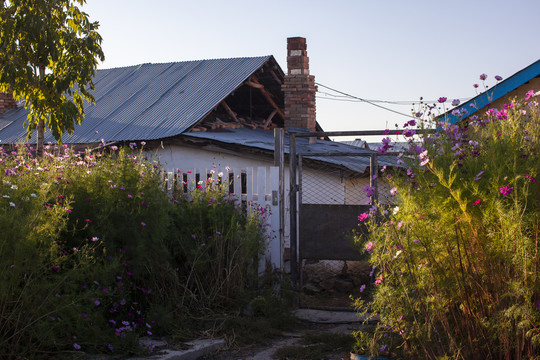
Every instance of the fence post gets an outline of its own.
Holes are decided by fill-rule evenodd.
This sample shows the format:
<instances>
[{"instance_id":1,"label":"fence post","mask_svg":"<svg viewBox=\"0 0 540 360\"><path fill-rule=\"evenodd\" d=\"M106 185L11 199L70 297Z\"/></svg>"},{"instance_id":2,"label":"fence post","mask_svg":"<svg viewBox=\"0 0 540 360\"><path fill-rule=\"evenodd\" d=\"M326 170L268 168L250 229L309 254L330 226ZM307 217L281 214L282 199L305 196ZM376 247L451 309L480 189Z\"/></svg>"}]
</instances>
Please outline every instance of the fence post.
<instances>
[{"instance_id":1,"label":"fence post","mask_svg":"<svg viewBox=\"0 0 540 360\"><path fill-rule=\"evenodd\" d=\"M297 232L297 198L298 188L296 176L296 139L294 133L289 133L289 139L290 156L289 154L290 172L289 176L290 178L290 233L290 270L292 287L293 291L298 291L297 252L297 243L298 239ZM294 305L297 304L298 299L294 299Z\"/></svg>"}]
</instances>

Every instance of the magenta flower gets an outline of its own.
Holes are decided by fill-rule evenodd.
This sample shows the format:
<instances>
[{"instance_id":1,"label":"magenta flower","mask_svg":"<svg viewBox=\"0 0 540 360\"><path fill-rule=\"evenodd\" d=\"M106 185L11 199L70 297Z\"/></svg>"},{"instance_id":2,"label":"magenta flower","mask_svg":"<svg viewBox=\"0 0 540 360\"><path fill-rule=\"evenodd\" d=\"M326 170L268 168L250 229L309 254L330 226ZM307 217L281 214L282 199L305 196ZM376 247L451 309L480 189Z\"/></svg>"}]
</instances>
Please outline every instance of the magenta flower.
<instances>
[{"instance_id":1,"label":"magenta flower","mask_svg":"<svg viewBox=\"0 0 540 360\"><path fill-rule=\"evenodd\" d=\"M377 279L376 277L375 284L378 285L382 284L382 277L378 277Z\"/></svg>"},{"instance_id":2,"label":"magenta flower","mask_svg":"<svg viewBox=\"0 0 540 360\"><path fill-rule=\"evenodd\" d=\"M375 188L370 186L369 184L364 187L363 191L366 195L368 197L372 197L374 194Z\"/></svg>"},{"instance_id":3,"label":"magenta flower","mask_svg":"<svg viewBox=\"0 0 540 360\"><path fill-rule=\"evenodd\" d=\"M410 137L416 134L416 131L413 129L406 129L403 133L405 137Z\"/></svg>"},{"instance_id":4,"label":"magenta flower","mask_svg":"<svg viewBox=\"0 0 540 360\"><path fill-rule=\"evenodd\" d=\"M360 291L361 293L365 290L366 286L365 284L364 284L360 286Z\"/></svg>"},{"instance_id":5,"label":"magenta flower","mask_svg":"<svg viewBox=\"0 0 540 360\"><path fill-rule=\"evenodd\" d=\"M533 95L534 97L534 90L531 90L527 92L525 98L525 100L529 100Z\"/></svg>"},{"instance_id":6,"label":"magenta flower","mask_svg":"<svg viewBox=\"0 0 540 360\"><path fill-rule=\"evenodd\" d=\"M358 220L361 222L362 222L368 219L369 218L369 214L367 213L362 213L362 214L358 216Z\"/></svg>"},{"instance_id":7,"label":"magenta flower","mask_svg":"<svg viewBox=\"0 0 540 360\"><path fill-rule=\"evenodd\" d=\"M440 97L438 100L439 103L443 103L447 101L447 98L445 97Z\"/></svg>"},{"instance_id":8,"label":"magenta flower","mask_svg":"<svg viewBox=\"0 0 540 360\"><path fill-rule=\"evenodd\" d=\"M475 88L478 88L479 86L479 84L473 84L474 89Z\"/></svg>"},{"instance_id":9,"label":"magenta flower","mask_svg":"<svg viewBox=\"0 0 540 360\"><path fill-rule=\"evenodd\" d=\"M536 179L532 176L528 174L525 174L525 178L531 182L536 182Z\"/></svg>"},{"instance_id":10,"label":"magenta flower","mask_svg":"<svg viewBox=\"0 0 540 360\"><path fill-rule=\"evenodd\" d=\"M480 204L482 200L480 199L478 199L474 201L473 204L475 206L479 205Z\"/></svg>"},{"instance_id":11,"label":"magenta flower","mask_svg":"<svg viewBox=\"0 0 540 360\"><path fill-rule=\"evenodd\" d=\"M510 187L510 185L507 185L500 188L500 193L504 196L512 195L511 194L513 190L513 187Z\"/></svg>"},{"instance_id":12,"label":"magenta flower","mask_svg":"<svg viewBox=\"0 0 540 360\"><path fill-rule=\"evenodd\" d=\"M496 74L495 78L497 81L501 81L503 78L501 76L497 75Z\"/></svg>"},{"instance_id":13,"label":"magenta flower","mask_svg":"<svg viewBox=\"0 0 540 360\"><path fill-rule=\"evenodd\" d=\"M479 78L483 81L487 79L487 75L484 73L482 74L481 74Z\"/></svg>"},{"instance_id":14,"label":"magenta flower","mask_svg":"<svg viewBox=\"0 0 540 360\"><path fill-rule=\"evenodd\" d=\"M366 250L369 254L372 251L375 246L375 244L371 241L366 244Z\"/></svg>"},{"instance_id":15,"label":"magenta flower","mask_svg":"<svg viewBox=\"0 0 540 360\"><path fill-rule=\"evenodd\" d=\"M80 350L81 348L81 346L79 344L75 343L74 342L73 346L76 350Z\"/></svg>"},{"instance_id":16,"label":"magenta flower","mask_svg":"<svg viewBox=\"0 0 540 360\"><path fill-rule=\"evenodd\" d=\"M141 226L145 227L146 225L146 223L144 222L139 223L141 224Z\"/></svg>"},{"instance_id":17,"label":"magenta flower","mask_svg":"<svg viewBox=\"0 0 540 360\"><path fill-rule=\"evenodd\" d=\"M458 99L454 99L451 104L453 105L451 106L458 106L460 104L460 100Z\"/></svg>"}]
</instances>

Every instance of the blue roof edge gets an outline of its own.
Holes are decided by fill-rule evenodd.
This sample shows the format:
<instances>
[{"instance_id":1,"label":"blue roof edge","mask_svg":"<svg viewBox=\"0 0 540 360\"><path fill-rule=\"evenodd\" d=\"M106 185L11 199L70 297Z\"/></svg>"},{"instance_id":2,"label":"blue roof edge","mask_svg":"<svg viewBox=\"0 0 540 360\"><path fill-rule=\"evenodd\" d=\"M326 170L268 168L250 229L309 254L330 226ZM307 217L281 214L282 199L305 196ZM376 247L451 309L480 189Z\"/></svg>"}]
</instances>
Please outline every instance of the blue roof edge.
<instances>
[{"instance_id":1,"label":"blue roof edge","mask_svg":"<svg viewBox=\"0 0 540 360\"><path fill-rule=\"evenodd\" d=\"M468 112L467 117L474 114L492 102L502 97L511 91L514 90L528 81L540 75L540 60L537 61L497 84L491 88L480 94L468 101L440 116L440 118L444 118L449 124L454 124L463 118L452 114L453 110L466 108ZM471 103L475 105L475 107L470 107Z\"/></svg>"}]
</instances>

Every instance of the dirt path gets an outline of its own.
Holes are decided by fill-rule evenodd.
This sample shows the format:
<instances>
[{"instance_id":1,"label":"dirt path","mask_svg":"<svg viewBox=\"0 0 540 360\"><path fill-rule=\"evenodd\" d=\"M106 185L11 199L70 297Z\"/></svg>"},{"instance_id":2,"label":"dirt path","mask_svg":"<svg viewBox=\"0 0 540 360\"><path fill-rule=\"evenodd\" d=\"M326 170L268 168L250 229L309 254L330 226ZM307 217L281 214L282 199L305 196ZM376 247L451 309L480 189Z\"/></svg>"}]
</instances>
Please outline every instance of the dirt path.
<instances>
[{"instance_id":1,"label":"dirt path","mask_svg":"<svg viewBox=\"0 0 540 360\"><path fill-rule=\"evenodd\" d=\"M270 340L267 344L245 348L223 350L207 358L209 360L274 360L278 358L273 356L277 350L288 346L301 345L302 337L306 334L313 334L330 332L335 333L349 334L353 331L361 328L362 324L357 318L355 313L347 313L311 310L300 310L296 315L302 320L299 325L287 332L283 333L281 337ZM349 353L348 349L343 349L327 354L326 358L330 360L338 360L349 359Z\"/></svg>"}]
</instances>

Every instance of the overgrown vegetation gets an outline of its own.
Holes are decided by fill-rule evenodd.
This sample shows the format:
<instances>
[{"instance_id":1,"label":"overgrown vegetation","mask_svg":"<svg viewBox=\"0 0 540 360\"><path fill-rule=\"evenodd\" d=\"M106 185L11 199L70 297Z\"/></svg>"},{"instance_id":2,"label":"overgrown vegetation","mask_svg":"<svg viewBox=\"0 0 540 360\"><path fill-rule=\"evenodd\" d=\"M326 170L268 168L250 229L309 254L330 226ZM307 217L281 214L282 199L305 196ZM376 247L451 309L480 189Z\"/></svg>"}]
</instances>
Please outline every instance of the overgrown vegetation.
<instances>
[{"instance_id":1,"label":"overgrown vegetation","mask_svg":"<svg viewBox=\"0 0 540 360\"><path fill-rule=\"evenodd\" d=\"M360 220L370 224L370 237L357 239L371 255L370 260L375 269L374 300L369 306L361 300L357 300L358 309L375 311L380 318L380 329L389 329L401 339L398 347L404 357L414 359L537 359L540 352L540 279L538 273L539 259L540 188L536 179L540 173L540 108L530 92L524 102L517 100L505 105L502 109L490 109L481 117L473 116L467 124L453 125L442 121L436 124L438 131L434 134L422 136L419 144L412 140L415 128L425 126L420 120L421 113L430 109L419 110L418 119L407 122L411 155L400 158L407 167L392 174L383 173L394 183L395 208L374 207L369 214L362 214ZM385 345L382 339L376 347Z\"/></svg>"},{"instance_id":2,"label":"overgrown vegetation","mask_svg":"<svg viewBox=\"0 0 540 360\"><path fill-rule=\"evenodd\" d=\"M212 178L187 198L184 194L168 194L164 191L160 164L144 158L143 152L112 148L110 154L99 152L76 154L66 147L48 147L42 159L33 158L30 147L16 146L12 153L0 148L0 253L0 358L61 356L79 352L120 354L151 352L138 346L140 336L171 335L174 339L194 337L205 331L211 322L221 332L225 321L261 296L264 301L278 301L258 287L258 261L266 240L262 217L265 210L253 204L240 205L222 191Z\"/></svg>"}]
</instances>

